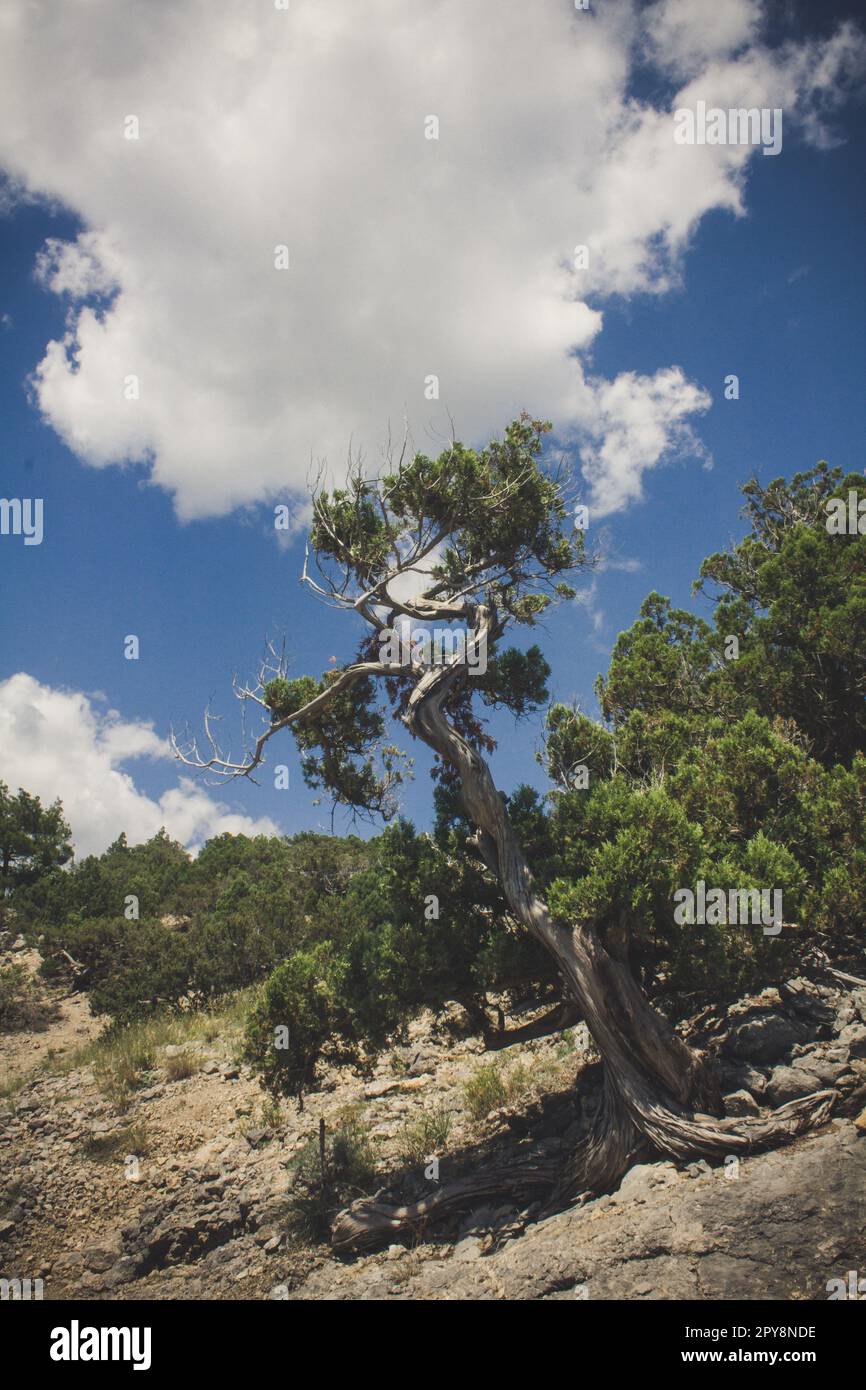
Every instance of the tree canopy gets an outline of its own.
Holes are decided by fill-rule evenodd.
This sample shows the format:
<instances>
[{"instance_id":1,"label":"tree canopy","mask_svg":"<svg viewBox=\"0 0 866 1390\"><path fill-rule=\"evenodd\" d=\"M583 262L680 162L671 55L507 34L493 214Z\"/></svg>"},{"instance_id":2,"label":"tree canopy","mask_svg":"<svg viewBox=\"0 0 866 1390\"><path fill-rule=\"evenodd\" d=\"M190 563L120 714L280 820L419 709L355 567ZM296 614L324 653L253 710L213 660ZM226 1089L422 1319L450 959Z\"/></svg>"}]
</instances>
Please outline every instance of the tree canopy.
<instances>
[{"instance_id":1,"label":"tree canopy","mask_svg":"<svg viewBox=\"0 0 866 1390\"><path fill-rule=\"evenodd\" d=\"M73 854L69 827L65 822L59 800L44 808L39 798L20 788L14 797L6 785L0 781L0 923L4 917L6 900L17 888L33 883L56 867L67 863Z\"/></svg>"}]
</instances>

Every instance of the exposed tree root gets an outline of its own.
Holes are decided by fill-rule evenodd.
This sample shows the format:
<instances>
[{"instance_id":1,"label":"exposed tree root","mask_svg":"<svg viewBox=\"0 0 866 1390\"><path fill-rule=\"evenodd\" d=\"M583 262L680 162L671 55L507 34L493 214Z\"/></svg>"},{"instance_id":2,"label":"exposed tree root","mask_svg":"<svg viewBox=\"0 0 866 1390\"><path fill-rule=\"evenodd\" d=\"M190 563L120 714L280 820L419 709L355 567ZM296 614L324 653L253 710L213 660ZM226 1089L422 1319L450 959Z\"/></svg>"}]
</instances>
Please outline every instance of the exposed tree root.
<instances>
[{"instance_id":1,"label":"exposed tree root","mask_svg":"<svg viewBox=\"0 0 866 1390\"><path fill-rule=\"evenodd\" d=\"M522 1201L549 1193L557 1178L558 1166L553 1160L539 1160L508 1166L491 1167L478 1174L463 1178L438 1189L428 1197L412 1204L391 1207L370 1198L357 1201L337 1215L331 1229L331 1245L335 1252L345 1254L376 1248L390 1239L409 1234L420 1235L429 1223L441 1220L457 1211L468 1209L485 1199L507 1197Z\"/></svg>"},{"instance_id":2,"label":"exposed tree root","mask_svg":"<svg viewBox=\"0 0 866 1390\"><path fill-rule=\"evenodd\" d=\"M654 1154L681 1160L741 1156L786 1143L827 1119L837 1094L830 1089L793 1101L765 1117L718 1121L707 1115L667 1112L654 1105L639 1128L613 1089L606 1085L604 1103L596 1126L563 1165L552 1159L496 1166L440 1187L427 1198L402 1206L390 1206L374 1199L360 1199L338 1214L331 1228L331 1244L334 1252L345 1255L371 1250L409 1234L419 1239L428 1227L488 1199L519 1204L541 1197L547 1199L542 1215L611 1190L637 1158Z\"/></svg>"}]
</instances>

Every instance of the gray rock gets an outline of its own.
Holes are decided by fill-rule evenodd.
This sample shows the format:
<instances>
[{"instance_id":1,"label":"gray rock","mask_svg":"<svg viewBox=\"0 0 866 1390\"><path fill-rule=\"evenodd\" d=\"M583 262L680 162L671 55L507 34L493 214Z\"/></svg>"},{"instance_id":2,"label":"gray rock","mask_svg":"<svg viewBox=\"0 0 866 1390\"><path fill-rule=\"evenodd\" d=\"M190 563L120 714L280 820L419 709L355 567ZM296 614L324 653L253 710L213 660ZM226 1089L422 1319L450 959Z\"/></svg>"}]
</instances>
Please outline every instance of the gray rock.
<instances>
[{"instance_id":1,"label":"gray rock","mask_svg":"<svg viewBox=\"0 0 866 1390\"><path fill-rule=\"evenodd\" d=\"M139 1256L122 1256L111 1267L103 1277L103 1286L106 1291L111 1291L138 1278L143 1269L143 1259Z\"/></svg>"},{"instance_id":2,"label":"gray rock","mask_svg":"<svg viewBox=\"0 0 866 1390\"><path fill-rule=\"evenodd\" d=\"M781 988L780 993L786 1005L798 1018L814 1025L825 1025L832 1024L835 1014L832 998L825 997L825 992L805 977L797 977L786 982Z\"/></svg>"},{"instance_id":3,"label":"gray rock","mask_svg":"<svg viewBox=\"0 0 866 1390\"><path fill-rule=\"evenodd\" d=\"M273 1130L269 1128L254 1128L246 1131L245 1136L246 1140L250 1147L255 1148L263 1144L273 1137Z\"/></svg>"},{"instance_id":4,"label":"gray rock","mask_svg":"<svg viewBox=\"0 0 866 1390\"><path fill-rule=\"evenodd\" d=\"M711 1176L713 1171L710 1165L705 1159L701 1159L687 1165L685 1171L690 1178L701 1178Z\"/></svg>"},{"instance_id":5,"label":"gray rock","mask_svg":"<svg viewBox=\"0 0 866 1390\"><path fill-rule=\"evenodd\" d=\"M848 1048L849 1056L853 1058L866 1058L866 1026L859 1023L851 1023L842 1028L838 1036L839 1043Z\"/></svg>"},{"instance_id":6,"label":"gray rock","mask_svg":"<svg viewBox=\"0 0 866 1390\"><path fill-rule=\"evenodd\" d=\"M88 1271L99 1274L107 1272L117 1261L120 1253L118 1249L98 1246L88 1246L81 1251L81 1257L83 1265Z\"/></svg>"},{"instance_id":7,"label":"gray rock","mask_svg":"<svg viewBox=\"0 0 866 1390\"><path fill-rule=\"evenodd\" d=\"M798 1071L807 1071L813 1075L822 1087L831 1087L835 1085L841 1076L850 1070L847 1061L831 1058L827 1056L806 1052L796 1058L795 1066Z\"/></svg>"},{"instance_id":8,"label":"gray rock","mask_svg":"<svg viewBox=\"0 0 866 1390\"><path fill-rule=\"evenodd\" d=\"M481 1243L477 1238L467 1237L456 1245L453 1252L453 1260L460 1262L472 1262L481 1258ZM402 1247L395 1247L400 1249L402 1253Z\"/></svg>"},{"instance_id":9,"label":"gray rock","mask_svg":"<svg viewBox=\"0 0 866 1390\"><path fill-rule=\"evenodd\" d=\"M813 1073L793 1066L781 1066L774 1069L768 1081L766 1095L772 1105L778 1106L821 1089L816 1077Z\"/></svg>"},{"instance_id":10,"label":"gray rock","mask_svg":"<svg viewBox=\"0 0 866 1390\"><path fill-rule=\"evenodd\" d=\"M616 1195L618 1199L645 1198L651 1189L674 1181L678 1175L674 1163L666 1162L634 1165L624 1176Z\"/></svg>"},{"instance_id":11,"label":"gray rock","mask_svg":"<svg viewBox=\"0 0 866 1390\"><path fill-rule=\"evenodd\" d=\"M773 1062L780 1058L796 1044L806 1038L807 1030L803 1024L797 1023L778 1013L766 1012L747 1019L734 1028L728 1041L726 1051L735 1058L750 1062Z\"/></svg>"},{"instance_id":12,"label":"gray rock","mask_svg":"<svg viewBox=\"0 0 866 1390\"><path fill-rule=\"evenodd\" d=\"M721 1069L721 1074L729 1091L746 1089L757 1098L761 1097L766 1088L767 1078L763 1071L744 1063L724 1063Z\"/></svg>"},{"instance_id":13,"label":"gray rock","mask_svg":"<svg viewBox=\"0 0 866 1390\"><path fill-rule=\"evenodd\" d=\"M408 1074L413 1077L430 1073L434 1071L439 1060L439 1054L429 1050L423 1050L416 1053L412 1058L408 1067Z\"/></svg>"},{"instance_id":14,"label":"gray rock","mask_svg":"<svg viewBox=\"0 0 866 1390\"><path fill-rule=\"evenodd\" d=\"M851 996L851 1000L852 1006L856 1009L859 1019L866 1025L866 988L861 988L854 991Z\"/></svg>"},{"instance_id":15,"label":"gray rock","mask_svg":"<svg viewBox=\"0 0 866 1390\"><path fill-rule=\"evenodd\" d=\"M733 1117L759 1114L759 1108L752 1094L747 1089L741 1089L723 1096L723 1100L726 1114Z\"/></svg>"}]
</instances>

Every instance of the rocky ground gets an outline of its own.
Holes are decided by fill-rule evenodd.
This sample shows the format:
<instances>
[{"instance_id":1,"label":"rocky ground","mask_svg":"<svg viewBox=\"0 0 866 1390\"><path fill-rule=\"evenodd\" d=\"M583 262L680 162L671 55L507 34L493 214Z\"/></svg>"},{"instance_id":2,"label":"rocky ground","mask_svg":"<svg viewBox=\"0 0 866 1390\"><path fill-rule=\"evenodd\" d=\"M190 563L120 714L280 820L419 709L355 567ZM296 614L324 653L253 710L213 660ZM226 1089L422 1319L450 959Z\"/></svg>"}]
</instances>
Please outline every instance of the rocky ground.
<instances>
[{"instance_id":1,"label":"rocky ground","mask_svg":"<svg viewBox=\"0 0 866 1390\"><path fill-rule=\"evenodd\" d=\"M829 1086L838 1096L831 1123L784 1149L716 1166L647 1162L631 1168L615 1193L540 1220L535 1208L487 1207L404 1244L349 1262L291 1233L290 1209L298 1157L324 1120L329 1134L349 1107L373 1146L382 1184L414 1199L430 1187L429 1155L418 1149L419 1121L438 1133L439 1180L484 1163L566 1150L591 1120L599 1095L599 1068L584 1030L507 1049L495 1061L497 1084L508 1098L480 1116L478 1068L487 1064L480 1039L461 1033L460 1010L415 1021L406 1044L387 1053L371 1077L332 1072L299 1112L293 1103L274 1109L235 1057L237 1034L231 1014L212 1020L202 1035L154 1045L131 1090L117 1090L117 1055L108 1071L80 996L61 998L61 1016L46 1035L6 1037L0 1057L9 1091L0 1122L0 1277L42 1278L47 1299L583 1299L825 1299L827 1280L866 1266L866 989L842 982L802 978L722 1010L705 1010L684 1028L692 1040L718 1053L730 1114L747 1114Z\"/></svg>"}]
</instances>

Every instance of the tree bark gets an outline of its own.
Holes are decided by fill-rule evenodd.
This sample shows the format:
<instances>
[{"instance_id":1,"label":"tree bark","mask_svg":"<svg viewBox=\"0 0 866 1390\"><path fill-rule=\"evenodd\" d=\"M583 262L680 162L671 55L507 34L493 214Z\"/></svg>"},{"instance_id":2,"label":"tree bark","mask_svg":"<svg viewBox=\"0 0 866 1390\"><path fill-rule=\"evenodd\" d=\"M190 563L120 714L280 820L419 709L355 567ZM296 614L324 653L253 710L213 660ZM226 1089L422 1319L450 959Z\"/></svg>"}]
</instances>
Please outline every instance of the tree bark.
<instances>
[{"instance_id":1,"label":"tree bark","mask_svg":"<svg viewBox=\"0 0 866 1390\"><path fill-rule=\"evenodd\" d=\"M476 843L486 862L497 874L511 911L551 953L604 1061L604 1100L594 1128L553 1178L545 1166L535 1167L536 1187L548 1181L552 1201L563 1202L609 1190L646 1146L677 1159L739 1155L789 1140L827 1117L836 1096L834 1091L820 1091L761 1118L720 1119L721 1098L704 1055L689 1048L651 1005L625 962L608 951L593 926L558 924L533 886L531 873L486 761L446 719L440 706L455 681L463 677L462 667L446 666L425 674L412 693L405 718L407 726L459 774L465 806L477 829ZM390 1209L374 1201L356 1203L336 1218L331 1236L334 1248L343 1251L370 1246L492 1193L493 1172L463 1179L415 1206ZM496 1194L524 1193L528 1176L522 1167L509 1178L507 1169L495 1171ZM483 608L476 641L486 640L491 623Z\"/></svg>"}]
</instances>

